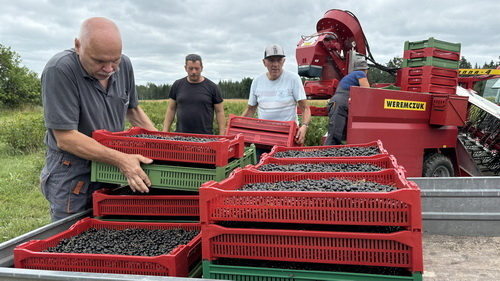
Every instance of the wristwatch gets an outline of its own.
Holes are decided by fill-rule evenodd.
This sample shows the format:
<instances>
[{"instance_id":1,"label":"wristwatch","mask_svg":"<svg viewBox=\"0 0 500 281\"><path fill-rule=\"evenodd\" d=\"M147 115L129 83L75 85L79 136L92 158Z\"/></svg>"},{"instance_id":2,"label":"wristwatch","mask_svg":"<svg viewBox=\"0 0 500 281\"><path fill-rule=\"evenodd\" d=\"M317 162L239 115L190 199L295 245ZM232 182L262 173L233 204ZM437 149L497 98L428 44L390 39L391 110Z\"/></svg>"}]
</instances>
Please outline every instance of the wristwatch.
<instances>
[{"instance_id":1,"label":"wristwatch","mask_svg":"<svg viewBox=\"0 0 500 281\"><path fill-rule=\"evenodd\" d=\"M307 128L308 127L308 123L301 123L300 126L304 126L304 124Z\"/></svg>"}]
</instances>

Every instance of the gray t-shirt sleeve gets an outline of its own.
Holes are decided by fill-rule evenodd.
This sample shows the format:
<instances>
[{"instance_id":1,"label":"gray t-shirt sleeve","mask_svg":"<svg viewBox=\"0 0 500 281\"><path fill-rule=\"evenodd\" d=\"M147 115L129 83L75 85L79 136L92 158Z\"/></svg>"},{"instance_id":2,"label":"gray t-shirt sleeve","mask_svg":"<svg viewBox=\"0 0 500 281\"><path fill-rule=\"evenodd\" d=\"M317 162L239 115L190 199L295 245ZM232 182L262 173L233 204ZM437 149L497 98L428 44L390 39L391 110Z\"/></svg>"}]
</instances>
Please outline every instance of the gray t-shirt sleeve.
<instances>
[{"instance_id":1,"label":"gray t-shirt sleeve","mask_svg":"<svg viewBox=\"0 0 500 281\"><path fill-rule=\"evenodd\" d=\"M43 93L42 100L43 100L45 124L47 128L61 130L74 130L78 129L79 117L80 113L78 91L76 85L68 75L69 74L56 67L50 67L45 69L42 76Z\"/></svg>"},{"instance_id":2,"label":"gray t-shirt sleeve","mask_svg":"<svg viewBox=\"0 0 500 281\"><path fill-rule=\"evenodd\" d=\"M129 100L128 109L135 108L139 105L139 102L137 90L135 82L135 77L133 67L129 57L122 55L122 60L124 60L123 66L128 68L127 69L127 74L128 78L126 81L128 82Z\"/></svg>"}]
</instances>

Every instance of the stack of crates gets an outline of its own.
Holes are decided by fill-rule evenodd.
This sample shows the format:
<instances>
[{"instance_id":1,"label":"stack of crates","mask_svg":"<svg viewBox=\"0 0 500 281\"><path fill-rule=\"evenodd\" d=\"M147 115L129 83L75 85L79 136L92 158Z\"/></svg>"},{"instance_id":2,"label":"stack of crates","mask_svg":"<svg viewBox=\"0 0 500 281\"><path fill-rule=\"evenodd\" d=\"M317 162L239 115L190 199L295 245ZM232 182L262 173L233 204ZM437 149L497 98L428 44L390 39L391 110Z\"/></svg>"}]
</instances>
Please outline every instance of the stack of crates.
<instances>
[{"instance_id":1,"label":"stack of crates","mask_svg":"<svg viewBox=\"0 0 500 281\"><path fill-rule=\"evenodd\" d=\"M152 257L115 255L59 253L44 252L47 248L56 246L61 240L76 236L89 229L168 229L177 228L202 231L199 219L199 188L204 182L224 180L234 169L256 163L256 150L254 146L244 147L243 135L220 136L150 131L136 127L123 132L110 132L103 129L93 132L93 138L101 144L125 153L140 154L154 160L153 164L143 164L142 167L153 183L148 194L133 194L127 186L127 181L117 167L103 163L93 162L91 168L91 181L115 184L121 186L114 189L100 189L93 194L93 214L95 218L89 218L79 221L68 230L46 240L35 241L19 246L15 251L16 267L36 269L107 273L187 277L200 277L202 272L201 261L201 233L185 245L180 245L170 253Z\"/></svg>"},{"instance_id":2,"label":"stack of crates","mask_svg":"<svg viewBox=\"0 0 500 281\"><path fill-rule=\"evenodd\" d=\"M243 135L224 136L176 133L150 131L138 127L134 127L126 131L113 133L105 130L94 131L93 137L101 144L125 153L140 154L155 161L151 164L141 164L143 169L151 181L152 185L148 194L134 194L122 195L121 190L100 189L93 194L93 215L101 220L112 221L138 221L185 224L199 225L199 186L208 181L220 181L226 178L234 169L256 163L256 151L254 146L244 147ZM111 183L123 186L127 184L127 180L117 167L99 162L92 162L91 171L91 180L95 182ZM189 277L201 277L201 235L196 248L183 258L183 264L189 268Z\"/></svg>"},{"instance_id":3,"label":"stack of crates","mask_svg":"<svg viewBox=\"0 0 500 281\"><path fill-rule=\"evenodd\" d=\"M401 75L401 90L408 91L425 93L446 94L455 94L458 83L458 71L460 59L460 43L453 43L437 40L431 37L427 40L411 42L407 41L405 43L403 61L403 67Z\"/></svg>"},{"instance_id":4,"label":"stack of crates","mask_svg":"<svg viewBox=\"0 0 500 281\"><path fill-rule=\"evenodd\" d=\"M211 180L218 181L225 179L234 169L256 163L256 152L254 146L244 148L243 135L226 136L174 133L150 131L138 127L134 127L126 131L113 133L102 129L93 133L93 138L103 145L125 153L140 154L155 161L151 164L141 164L142 168L151 180L152 186L148 194L131 194L123 195L121 190L100 189L93 194L93 215L101 220L110 221L126 221L167 223L175 223L180 226L193 225L200 227L199 218L199 202L198 189L203 183ZM99 162L92 162L91 171L91 180L95 182L111 183L123 186L127 184L127 180L117 167ZM187 277L201 277L201 235L200 235L194 248L186 254L177 258L184 267L181 275L170 275L166 270L163 275Z\"/></svg>"},{"instance_id":5,"label":"stack of crates","mask_svg":"<svg viewBox=\"0 0 500 281\"><path fill-rule=\"evenodd\" d=\"M146 130L138 127L134 127L126 131L113 133L102 129L93 133L93 138L102 144L125 153L136 153L141 154L154 160L153 164L141 164L142 168L151 180L152 186L148 194L130 194L124 195L120 187L115 190L105 189L96 191L93 195L93 215L99 219L116 220L121 218L143 220L147 219L185 221L194 221L199 222L199 199L198 192L201 185L209 181L220 181L228 177L233 170L239 167L257 163L255 146L244 147L243 135L223 136L160 132ZM91 168L91 181L96 182L111 183L123 186L127 185L127 180L117 167L107 164L92 161ZM197 138L201 142L195 142L193 138ZM177 140L169 138L182 137ZM159 138L149 138L154 135ZM208 139L202 143L201 139Z\"/></svg>"},{"instance_id":6,"label":"stack of crates","mask_svg":"<svg viewBox=\"0 0 500 281\"><path fill-rule=\"evenodd\" d=\"M256 162L254 146L245 148L243 136L239 134L231 136L193 134L150 131L138 127L134 127L124 132L111 132L104 130L98 130L93 133L93 138L103 145L125 153L134 154L140 154L154 160L153 164L143 164L142 167L151 181L153 187L172 190L198 192L200 185L210 180L219 181L225 178L236 168L251 164ZM127 184L126 178L122 175L117 167L93 161L91 169L91 180L95 182L111 183L125 185ZM173 137L207 139L207 142L184 141L179 140L161 139L161 137ZM140 135L155 136L159 139L139 137Z\"/></svg>"},{"instance_id":7,"label":"stack of crates","mask_svg":"<svg viewBox=\"0 0 500 281\"><path fill-rule=\"evenodd\" d=\"M310 280L422 280L423 264L422 239L422 225L420 191L415 183L407 180L405 171L383 147L379 141L369 144L334 146L290 148L276 146L268 155L263 155L259 164L237 169L226 179L220 182L208 182L200 188L200 219L202 227L202 253L204 278L245 281L262 280L272 281L289 280L295 281ZM358 192L274 191L258 191L238 190L251 183L328 179L332 178L356 181L367 181L394 186L398 190L387 192ZM259 172L258 167L268 163L280 164L321 163L367 163L379 165L383 170L376 172ZM379 153L371 156L327 158L274 158L279 151L310 151L343 147L348 148L363 147L377 145Z\"/></svg>"}]
</instances>

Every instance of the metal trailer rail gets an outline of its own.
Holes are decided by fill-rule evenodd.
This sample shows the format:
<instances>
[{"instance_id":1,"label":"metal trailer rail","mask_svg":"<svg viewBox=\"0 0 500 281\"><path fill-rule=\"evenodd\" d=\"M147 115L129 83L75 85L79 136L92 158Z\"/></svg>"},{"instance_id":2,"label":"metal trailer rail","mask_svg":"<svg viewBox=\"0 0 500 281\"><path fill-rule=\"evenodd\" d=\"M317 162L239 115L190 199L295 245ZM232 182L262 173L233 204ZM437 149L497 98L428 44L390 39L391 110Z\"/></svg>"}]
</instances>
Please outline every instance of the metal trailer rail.
<instances>
[{"instance_id":1,"label":"metal trailer rail","mask_svg":"<svg viewBox=\"0 0 500 281\"><path fill-rule=\"evenodd\" d=\"M459 178L407 178L410 180L416 182L421 190L423 227L424 233L432 234L468 236L500 236L500 177L461 177ZM72 272L36 270L13 268L14 264L13 249L19 244L36 239L46 239L69 228L73 224L79 220L92 215L90 210L45 226L0 244L0 280L4 281L35 280L57 281L62 280L91 281L100 281L107 280L116 281L120 280L167 281L210 281L210 279L175 277L168 277L137 275Z\"/></svg>"},{"instance_id":2,"label":"metal trailer rail","mask_svg":"<svg viewBox=\"0 0 500 281\"><path fill-rule=\"evenodd\" d=\"M423 177L419 178L407 178L415 182L421 190L423 232L430 234L470 236L500 236L500 177L474 177L426 178Z\"/></svg>"}]
</instances>

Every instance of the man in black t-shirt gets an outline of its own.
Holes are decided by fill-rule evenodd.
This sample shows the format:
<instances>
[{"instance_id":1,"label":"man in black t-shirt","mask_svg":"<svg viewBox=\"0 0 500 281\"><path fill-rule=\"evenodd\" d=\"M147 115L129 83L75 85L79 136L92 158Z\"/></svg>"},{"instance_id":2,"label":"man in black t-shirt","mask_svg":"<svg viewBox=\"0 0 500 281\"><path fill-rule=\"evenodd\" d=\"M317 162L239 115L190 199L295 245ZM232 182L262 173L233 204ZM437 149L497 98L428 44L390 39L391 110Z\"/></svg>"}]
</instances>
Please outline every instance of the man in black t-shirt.
<instances>
[{"instance_id":1,"label":"man in black t-shirt","mask_svg":"<svg viewBox=\"0 0 500 281\"><path fill-rule=\"evenodd\" d=\"M163 131L169 131L175 117L176 117L176 132L199 134L214 134L213 129L214 111L218 126L219 135L225 135L225 119L223 105L223 99L217 85L207 78L201 75L203 68L202 60L200 56L196 54L188 54L185 60L185 69L188 75L185 77L175 81L169 94L169 103L165 115L164 126Z\"/></svg>"}]
</instances>

